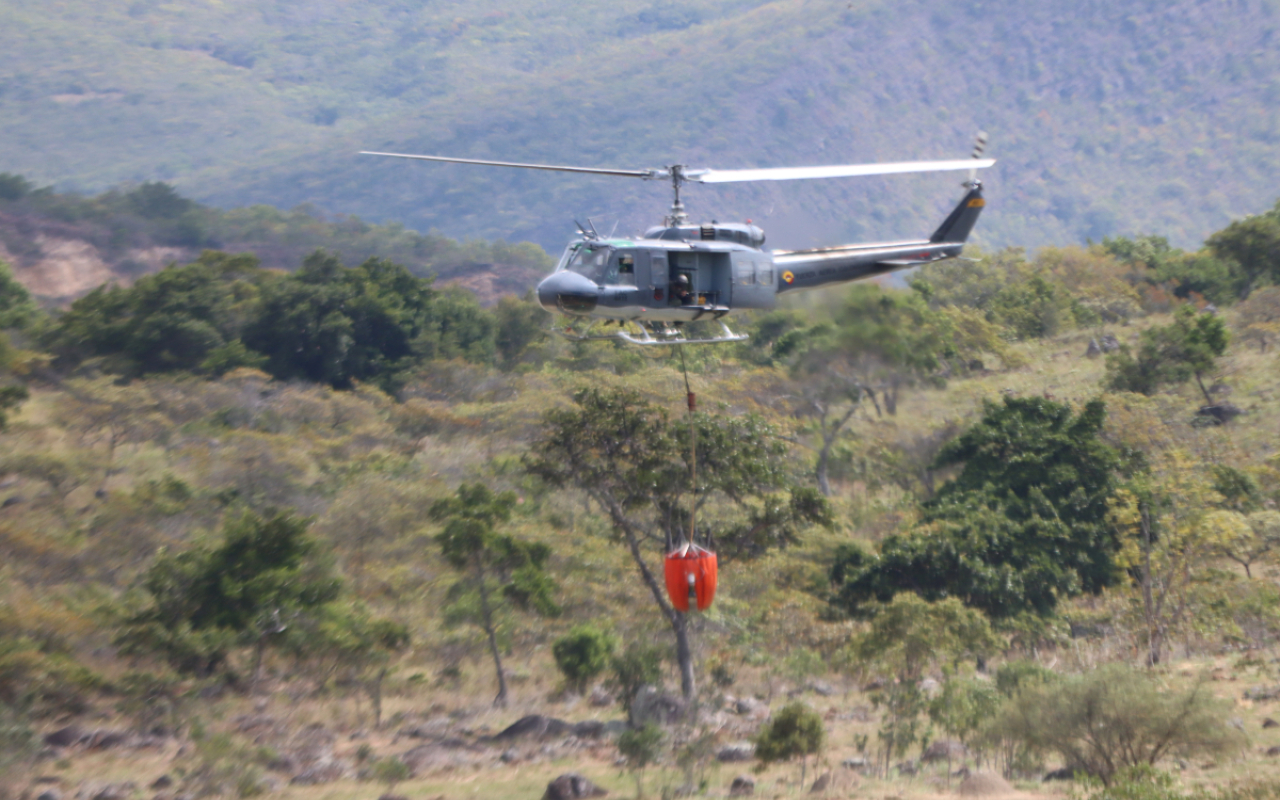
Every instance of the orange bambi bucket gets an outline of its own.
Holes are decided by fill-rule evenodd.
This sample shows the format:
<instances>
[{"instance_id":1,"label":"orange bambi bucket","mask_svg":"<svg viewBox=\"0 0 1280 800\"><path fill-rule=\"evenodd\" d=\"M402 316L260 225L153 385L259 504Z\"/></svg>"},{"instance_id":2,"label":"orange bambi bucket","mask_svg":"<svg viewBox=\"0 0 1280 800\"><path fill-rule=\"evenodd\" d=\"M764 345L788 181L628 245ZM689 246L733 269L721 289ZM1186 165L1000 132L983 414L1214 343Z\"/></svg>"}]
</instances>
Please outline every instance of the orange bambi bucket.
<instances>
[{"instance_id":1,"label":"orange bambi bucket","mask_svg":"<svg viewBox=\"0 0 1280 800\"><path fill-rule=\"evenodd\" d=\"M666 555L664 565L666 584L669 596L674 607L682 612L689 612L692 598L698 611L704 611L713 603L717 584L717 557L714 552L696 545L684 545Z\"/></svg>"}]
</instances>

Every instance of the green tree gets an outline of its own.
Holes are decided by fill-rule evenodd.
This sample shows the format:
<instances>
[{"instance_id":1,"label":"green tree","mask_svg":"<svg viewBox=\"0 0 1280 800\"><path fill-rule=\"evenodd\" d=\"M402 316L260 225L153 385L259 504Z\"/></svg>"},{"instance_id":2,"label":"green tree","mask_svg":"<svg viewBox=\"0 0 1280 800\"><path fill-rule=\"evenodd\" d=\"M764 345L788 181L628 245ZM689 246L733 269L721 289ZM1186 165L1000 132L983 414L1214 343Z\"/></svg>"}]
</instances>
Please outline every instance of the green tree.
<instances>
[{"instance_id":1,"label":"green tree","mask_svg":"<svg viewBox=\"0 0 1280 800\"><path fill-rule=\"evenodd\" d=\"M1163 384L1180 384L1194 376L1208 403L1215 403L1203 384L1202 375L1214 369L1217 358L1224 353L1229 340L1229 334L1222 319L1218 315L1197 312L1191 305L1185 304L1177 309L1173 323L1167 326L1155 326L1143 332L1137 356L1133 355L1125 344L1121 350L1107 357L1107 388L1150 395L1155 393Z\"/></svg>"},{"instance_id":2,"label":"green tree","mask_svg":"<svg viewBox=\"0 0 1280 800\"><path fill-rule=\"evenodd\" d=\"M307 532L310 521L287 512L274 512L264 517L247 510L223 523L223 542L215 548L199 547L174 555L162 552L145 574L142 585L152 604L130 618L117 641L126 653L156 653L166 658L176 670L209 676L223 665L232 646L249 643L254 649L254 676L260 673L265 650L272 638L286 631L297 617L310 613L337 597L341 584Z\"/></svg>"},{"instance_id":3,"label":"green tree","mask_svg":"<svg viewBox=\"0 0 1280 800\"><path fill-rule=\"evenodd\" d=\"M259 294L268 277L254 256L205 251L195 262L184 266L172 265L160 272L140 278L129 288L109 283L74 302L45 337L45 344L65 363L76 363L88 357L105 356L111 369L131 376L176 370L199 370L205 361L238 340L249 320L256 314ZM243 359L249 363L254 359L246 352Z\"/></svg>"},{"instance_id":4,"label":"green tree","mask_svg":"<svg viewBox=\"0 0 1280 800\"><path fill-rule=\"evenodd\" d=\"M8 412L16 409L29 398L29 392L25 386L1 386L0 391L0 433L6 429L8 420Z\"/></svg>"},{"instance_id":5,"label":"green tree","mask_svg":"<svg viewBox=\"0 0 1280 800\"><path fill-rule=\"evenodd\" d=\"M1050 615L1060 599L1083 592L1096 593L1117 581L1120 574L1115 557L1120 544L1107 518L1108 503L1115 490L1122 458L1098 437L1106 414L1102 400L1091 401L1076 415L1069 406L1040 398L1006 398L1001 404L986 402L982 420L943 448L934 468L960 467L960 472L924 504L921 521L911 533L888 536L874 555L849 546L838 551L830 574L836 591L833 603L856 616L875 612L874 601L886 602L899 592L914 592L931 601L953 596L999 619L1026 611Z\"/></svg>"},{"instance_id":6,"label":"green tree","mask_svg":"<svg viewBox=\"0 0 1280 800\"><path fill-rule=\"evenodd\" d=\"M1262 214L1247 217L1236 221L1209 237L1205 244L1215 253L1238 264L1244 275L1240 295L1243 299L1262 281L1280 285L1280 201L1274 208Z\"/></svg>"},{"instance_id":7,"label":"green tree","mask_svg":"<svg viewBox=\"0 0 1280 800\"><path fill-rule=\"evenodd\" d=\"M873 703L885 709L879 736L884 748L886 773L893 757L901 757L918 738L918 717L928 706L919 685L926 667L936 663L952 669L961 658L982 658L999 650L1001 645L982 613L966 607L954 597L930 603L911 593L897 596L877 610L869 630L854 641L853 647L858 656L888 677L883 688L873 693Z\"/></svg>"},{"instance_id":8,"label":"green tree","mask_svg":"<svg viewBox=\"0 0 1280 800\"><path fill-rule=\"evenodd\" d=\"M660 687L662 683L662 664L665 654L663 649L657 646L634 641L629 643L622 653L616 654L612 657L610 664L613 673L609 682L610 687L617 692L619 703L627 713L630 720L632 704L642 689L646 686Z\"/></svg>"},{"instance_id":9,"label":"green tree","mask_svg":"<svg viewBox=\"0 0 1280 800\"><path fill-rule=\"evenodd\" d=\"M371 259L354 269L346 268L334 254L318 251L307 257L298 272L264 286L259 311L246 327L243 339L247 347L267 356L268 372L280 379L302 379L326 383L338 388L349 388L356 379L387 382L412 361L415 339L427 332L432 302L436 295L428 280L416 278L401 266L381 259Z\"/></svg>"},{"instance_id":10,"label":"green tree","mask_svg":"<svg viewBox=\"0 0 1280 800\"><path fill-rule=\"evenodd\" d=\"M686 615L672 607L649 559L660 558L688 533L690 505L697 507L704 530L715 543L722 563L735 557L749 557L795 542L803 525L831 523L829 506L817 492L790 485L783 467L784 448L773 429L755 416L731 417L696 414L697 468L696 491L692 491L688 424L671 423L665 410L629 390L584 389L573 394L574 407L548 412L543 436L533 445L526 469L556 487L576 486L602 506L620 542L626 547L674 635L683 696L690 701L696 689Z\"/></svg>"},{"instance_id":11,"label":"green tree","mask_svg":"<svg viewBox=\"0 0 1280 800\"><path fill-rule=\"evenodd\" d=\"M499 689L493 705L505 708L508 700L508 691L497 638L499 614L504 600L521 609L549 616L559 614L559 609L553 599L554 583L543 569L551 551L545 544L527 542L496 532L498 526L509 521L517 500L514 492L494 493L482 484L462 484L454 497L439 500L430 507L429 516L445 526L436 538L447 561L464 576L451 593L460 616L480 626L485 633L494 663ZM467 608L467 600L475 600L474 612Z\"/></svg>"},{"instance_id":12,"label":"green tree","mask_svg":"<svg viewBox=\"0 0 1280 800\"><path fill-rule=\"evenodd\" d=\"M549 337L550 320L546 311L539 306L530 294L520 299L509 296L501 298L493 311L495 322L495 342L499 367L510 372L519 366L531 349L545 341Z\"/></svg>"},{"instance_id":13,"label":"green tree","mask_svg":"<svg viewBox=\"0 0 1280 800\"><path fill-rule=\"evenodd\" d=\"M615 647L613 638L589 624L577 625L553 644L552 652L557 666L564 675L569 686L581 694L585 691L589 683L608 667Z\"/></svg>"},{"instance_id":14,"label":"green tree","mask_svg":"<svg viewBox=\"0 0 1280 800\"><path fill-rule=\"evenodd\" d=\"M821 492L831 495L828 473L831 452L843 430L863 401L869 402L878 414L896 415L901 390L937 371L944 347L940 320L918 293L888 292L874 286L857 286L847 293L832 322L796 330L793 334L780 337L774 347L776 358L788 353L792 375L800 389L800 412L815 419L818 427L818 457L815 474Z\"/></svg>"},{"instance_id":15,"label":"green tree","mask_svg":"<svg viewBox=\"0 0 1280 800\"><path fill-rule=\"evenodd\" d=\"M755 737L756 757L765 764L790 761L800 757L802 769L800 783L804 784L808 757L821 751L825 743L825 728L821 716L802 702L795 701L785 706L772 716Z\"/></svg>"},{"instance_id":16,"label":"green tree","mask_svg":"<svg viewBox=\"0 0 1280 800\"><path fill-rule=\"evenodd\" d=\"M659 759L664 738L663 730L657 724L649 723L642 727L628 729L619 736L617 745L619 753L627 759L627 769L633 773L637 788L637 798L644 798L643 774L646 767Z\"/></svg>"},{"instance_id":17,"label":"green tree","mask_svg":"<svg viewBox=\"0 0 1280 800\"><path fill-rule=\"evenodd\" d=\"M26 287L15 279L9 265L5 261L0 261L0 331L13 328L25 328L33 323L40 314L39 310Z\"/></svg>"}]
</instances>

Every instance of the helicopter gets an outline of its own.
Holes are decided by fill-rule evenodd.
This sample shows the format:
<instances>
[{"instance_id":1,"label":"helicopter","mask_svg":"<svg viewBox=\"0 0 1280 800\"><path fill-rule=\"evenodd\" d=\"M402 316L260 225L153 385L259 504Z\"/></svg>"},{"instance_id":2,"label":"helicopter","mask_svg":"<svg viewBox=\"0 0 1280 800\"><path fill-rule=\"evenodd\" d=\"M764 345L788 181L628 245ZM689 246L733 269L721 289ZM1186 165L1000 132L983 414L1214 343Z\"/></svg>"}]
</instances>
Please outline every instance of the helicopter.
<instances>
[{"instance_id":1,"label":"helicopter","mask_svg":"<svg viewBox=\"0 0 1280 800\"><path fill-rule=\"evenodd\" d=\"M730 170L696 169L677 164L657 169L630 170L536 164L369 151L360 155L670 181L674 200L661 225L651 227L639 237L616 238L599 234L588 217L588 225L578 224L578 236L568 244L554 272L538 284L535 297L545 310L570 318L567 326L556 331L573 340L616 339L639 345L678 345L735 342L749 337L732 331L724 319L736 311L774 309L779 295L862 279L958 256L985 204L977 170L993 166L996 160L982 157L986 136L980 133L970 159ZM928 239L792 250L764 250L765 232L753 223L690 223L679 193L685 184L813 179L961 170L970 170L965 195ZM717 321L721 334L690 339L683 326L700 320Z\"/></svg>"}]
</instances>

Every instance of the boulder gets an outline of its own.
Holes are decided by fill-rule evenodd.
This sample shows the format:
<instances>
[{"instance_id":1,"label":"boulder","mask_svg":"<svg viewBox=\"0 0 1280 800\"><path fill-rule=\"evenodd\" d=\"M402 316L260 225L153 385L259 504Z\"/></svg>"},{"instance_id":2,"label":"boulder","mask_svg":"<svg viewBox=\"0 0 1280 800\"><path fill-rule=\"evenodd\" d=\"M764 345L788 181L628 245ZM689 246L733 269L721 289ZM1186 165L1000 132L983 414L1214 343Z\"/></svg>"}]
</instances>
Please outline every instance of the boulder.
<instances>
[{"instance_id":1,"label":"boulder","mask_svg":"<svg viewBox=\"0 0 1280 800\"><path fill-rule=\"evenodd\" d=\"M859 770L867 768L871 765L868 759L861 757L852 757L843 760L841 763L844 768L855 770Z\"/></svg>"},{"instance_id":2,"label":"boulder","mask_svg":"<svg viewBox=\"0 0 1280 800\"><path fill-rule=\"evenodd\" d=\"M640 727L652 723L662 726L672 725L684 718L686 706L683 700L676 696L662 692L651 686L644 686L632 702L630 716L633 726Z\"/></svg>"},{"instance_id":3,"label":"boulder","mask_svg":"<svg viewBox=\"0 0 1280 800\"><path fill-rule=\"evenodd\" d=\"M930 743L920 758L925 763L931 763L939 761L956 760L963 759L967 754L967 750L961 742L945 739L941 739Z\"/></svg>"},{"instance_id":4,"label":"boulder","mask_svg":"<svg viewBox=\"0 0 1280 800\"><path fill-rule=\"evenodd\" d=\"M1095 358L1102 355L1102 350L1097 339L1095 338L1091 338L1085 353L1085 357L1091 358Z\"/></svg>"},{"instance_id":5,"label":"boulder","mask_svg":"<svg viewBox=\"0 0 1280 800\"><path fill-rule=\"evenodd\" d=\"M754 698L746 697L737 700L734 706L734 710L737 714L754 719L764 719L769 717L771 712L768 704Z\"/></svg>"},{"instance_id":6,"label":"boulder","mask_svg":"<svg viewBox=\"0 0 1280 800\"><path fill-rule=\"evenodd\" d=\"M597 720L587 720L573 724L570 728L571 735L581 739L598 739L605 735L606 731L606 727L604 722Z\"/></svg>"},{"instance_id":7,"label":"boulder","mask_svg":"<svg viewBox=\"0 0 1280 800\"><path fill-rule=\"evenodd\" d=\"M819 776L810 787L809 793L821 793L826 791L831 784L832 776L830 771Z\"/></svg>"},{"instance_id":8,"label":"boulder","mask_svg":"<svg viewBox=\"0 0 1280 800\"><path fill-rule=\"evenodd\" d=\"M87 735L85 731L78 726L74 725L69 725L45 735L44 744L55 747L68 747L77 744Z\"/></svg>"},{"instance_id":9,"label":"boulder","mask_svg":"<svg viewBox=\"0 0 1280 800\"><path fill-rule=\"evenodd\" d=\"M814 693L823 697L832 697L835 693L835 689L827 681L815 680L809 683L807 688Z\"/></svg>"},{"instance_id":10,"label":"boulder","mask_svg":"<svg viewBox=\"0 0 1280 800\"><path fill-rule=\"evenodd\" d=\"M568 723L558 719L541 715L528 715L518 720L491 738L498 741L505 741L528 737L541 739L562 737L571 734L572 726Z\"/></svg>"},{"instance_id":11,"label":"boulder","mask_svg":"<svg viewBox=\"0 0 1280 800\"><path fill-rule=\"evenodd\" d=\"M1121 346L1117 338L1111 334L1106 334L1100 339L1099 343L1103 353L1111 353L1119 351Z\"/></svg>"},{"instance_id":12,"label":"boulder","mask_svg":"<svg viewBox=\"0 0 1280 800\"><path fill-rule=\"evenodd\" d=\"M1280 723L1277 723L1274 719L1270 718L1265 718L1261 726L1265 729L1271 728L1280 727Z\"/></svg>"},{"instance_id":13,"label":"boulder","mask_svg":"<svg viewBox=\"0 0 1280 800\"><path fill-rule=\"evenodd\" d=\"M150 784L149 788L155 790L170 788L174 782L171 776L163 774Z\"/></svg>"},{"instance_id":14,"label":"boulder","mask_svg":"<svg viewBox=\"0 0 1280 800\"><path fill-rule=\"evenodd\" d=\"M51 787L42 791L36 796L36 800L63 800L63 796L62 791L55 787Z\"/></svg>"},{"instance_id":15,"label":"boulder","mask_svg":"<svg viewBox=\"0 0 1280 800\"><path fill-rule=\"evenodd\" d=\"M1266 756L1272 757L1280 755L1280 746L1272 746L1265 751Z\"/></svg>"},{"instance_id":16,"label":"boulder","mask_svg":"<svg viewBox=\"0 0 1280 800\"><path fill-rule=\"evenodd\" d=\"M1205 418L1212 421L1216 424L1225 424L1243 413L1242 409L1227 400L1213 405L1208 405L1200 407L1197 412L1197 416Z\"/></svg>"},{"instance_id":17,"label":"boulder","mask_svg":"<svg viewBox=\"0 0 1280 800\"><path fill-rule=\"evenodd\" d=\"M717 752L716 757L718 761L727 763L751 761L755 756L755 745L749 742L735 742L726 745Z\"/></svg>"},{"instance_id":18,"label":"boulder","mask_svg":"<svg viewBox=\"0 0 1280 800\"><path fill-rule=\"evenodd\" d=\"M915 776L919 770L917 762L913 760L908 760L898 763L895 767L900 776L907 776L905 777Z\"/></svg>"},{"instance_id":19,"label":"boulder","mask_svg":"<svg viewBox=\"0 0 1280 800\"><path fill-rule=\"evenodd\" d=\"M600 797L608 794L607 790L597 786L584 777L576 773L567 773L561 775L549 783L543 796L543 800L577 800L581 798Z\"/></svg>"},{"instance_id":20,"label":"boulder","mask_svg":"<svg viewBox=\"0 0 1280 800\"><path fill-rule=\"evenodd\" d=\"M1041 782L1058 781L1068 781L1074 779L1075 770L1070 767L1063 767L1046 773Z\"/></svg>"},{"instance_id":21,"label":"boulder","mask_svg":"<svg viewBox=\"0 0 1280 800\"><path fill-rule=\"evenodd\" d=\"M738 775L732 782L729 789L729 797L746 797L754 795L755 783L754 779L745 775Z\"/></svg>"},{"instance_id":22,"label":"boulder","mask_svg":"<svg viewBox=\"0 0 1280 800\"><path fill-rule=\"evenodd\" d=\"M1257 702L1273 700L1280 696L1280 686L1272 686L1268 687L1260 686L1255 686L1245 691L1243 694L1244 699Z\"/></svg>"}]
</instances>

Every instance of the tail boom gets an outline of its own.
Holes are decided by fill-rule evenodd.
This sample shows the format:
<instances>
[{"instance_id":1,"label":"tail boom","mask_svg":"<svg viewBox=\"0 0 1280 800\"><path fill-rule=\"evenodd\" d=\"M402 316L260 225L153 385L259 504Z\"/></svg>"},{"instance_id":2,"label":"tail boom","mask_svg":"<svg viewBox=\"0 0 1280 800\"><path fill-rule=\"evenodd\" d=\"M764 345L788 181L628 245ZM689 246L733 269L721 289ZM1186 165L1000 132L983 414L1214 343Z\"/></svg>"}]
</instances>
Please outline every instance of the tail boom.
<instances>
[{"instance_id":1,"label":"tail boom","mask_svg":"<svg viewBox=\"0 0 1280 800\"><path fill-rule=\"evenodd\" d=\"M871 277L959 256L985 204L980 183L974 180L969 191L928 240L844 246L794 251L774 251L774 261L779 277L778 292L807 289Z\"/></svg>"}]
</instances>

